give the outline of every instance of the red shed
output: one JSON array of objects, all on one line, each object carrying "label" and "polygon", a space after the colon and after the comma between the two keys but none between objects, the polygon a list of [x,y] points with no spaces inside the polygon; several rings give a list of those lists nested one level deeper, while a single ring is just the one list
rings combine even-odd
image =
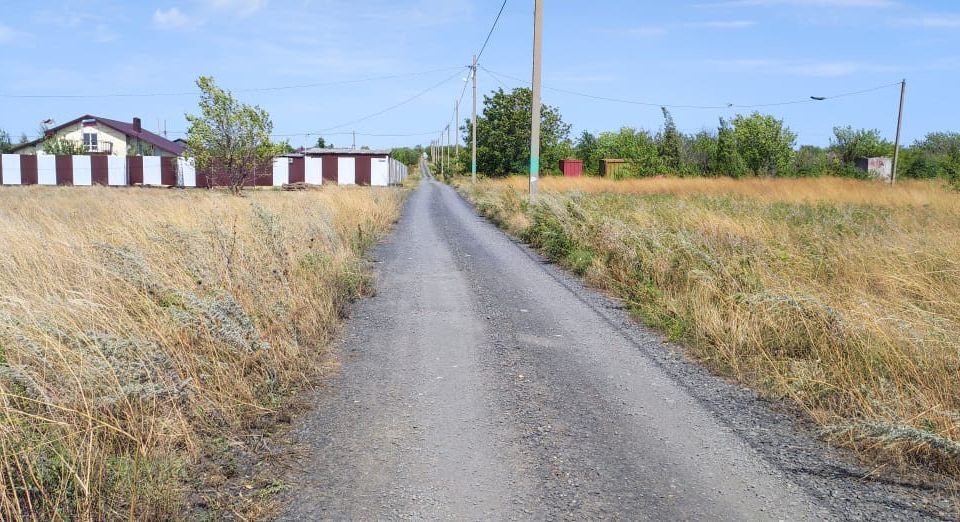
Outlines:
[{"label": "red shed", "polygon": [[583,170],[583,160],[564,159],[566,160],[560,160],[559,167],[564,176],[569,177],[581,177]]}]

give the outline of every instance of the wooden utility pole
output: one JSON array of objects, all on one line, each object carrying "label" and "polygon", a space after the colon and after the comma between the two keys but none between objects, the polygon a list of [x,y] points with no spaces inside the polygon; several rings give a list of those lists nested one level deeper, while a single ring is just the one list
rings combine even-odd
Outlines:
[{"label": "wooden utility pole", "polygon": [[543,0],[535,0],[534,21],[534,34],[532,80],[532,113],[529,182],[529,203],[535,203],[537,196],[537,187],[540,169],[540,130],[541,108],[541,76],[542,54],[542,18]]},{"label": "wooden utility pole", "polygon": [[471,135],[472,141],[472,153],[471,170],[472,182],[476,184],[477,178],[477,56],[474,54],[472,65],[472,90],[473,94],[472,107],[472,117],[471,121],[472,129]]},{"label": "wooden utility pole", "polygon": [[895,184],[897,175],[897,168],[898,168],[902,126],[903,116],[906,85],[906,81],[904,78],[901,83],[901,89],[896,136],[895,141],[895,148],[890,181],[891,185]]}]

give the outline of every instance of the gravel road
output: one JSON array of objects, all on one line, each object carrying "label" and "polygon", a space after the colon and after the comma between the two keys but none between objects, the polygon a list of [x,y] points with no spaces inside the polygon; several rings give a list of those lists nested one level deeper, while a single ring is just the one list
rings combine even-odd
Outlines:
[{"label": "gravel road", "polygon": [[711,376],[655,334],[633,323],[613,300],[588,289],[487,223],[452,189],[427,177],[412,195],[392,238],[375,252],[379,276],[377,296],[358,303],[338,345],[343,368],[315,398],[316,408],[304,416],[293,432],[302,456],[287,479],[283,519],[554,519],[701,520],[948,519],[954,507],[933,488],[872,477],[806,434],[793,414],[780,412],[750,391]]}]

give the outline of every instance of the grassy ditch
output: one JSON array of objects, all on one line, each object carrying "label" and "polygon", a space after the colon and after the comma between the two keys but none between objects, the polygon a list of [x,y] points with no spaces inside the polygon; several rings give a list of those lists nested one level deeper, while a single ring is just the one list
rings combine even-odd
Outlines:
[{"label": "grassy ditch", "polygon": [[275,482],[244,484],[249,491],[224,498],[209,493],[238,473],[232,454],[263,442],[262,433],[284,419],[294,393],[314,382],[334,363],[328,355],[328,341],[352,300],[370,291],[369,273],[361,255],[383,235],[400,213],[401,191],[340,188],[284,193],[258,190],[241,199],[220,192],[90,188],[14,187],[0,190],[0,389],[0,520],[138,519],[168,520],[233,511],[244,518],[257,515],[258,501],[284,485]]},{"label": "grassy ditch", "polygon": [[678,179],[664,178],[618,182],[609,180],[548,178],[541,180],[542,197],[533,208],[526,204],[526,177],[459,186],[483,214],[595,285],[624,299],[637,318],[690,348],[693,355],[717,372],[754,386],[769,396],[790,399],[808,413],[834,442],[855,448],[878,465],[897,465],[960,477],[960,237],[960,195],[934,183],[907,182],[892,188],[878,183],[832,178],[786,180]]}]

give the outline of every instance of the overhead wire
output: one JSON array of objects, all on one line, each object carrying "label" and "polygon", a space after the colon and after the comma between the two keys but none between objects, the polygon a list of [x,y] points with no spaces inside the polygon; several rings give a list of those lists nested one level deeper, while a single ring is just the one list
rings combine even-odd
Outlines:
[{"label": "overhead wire", "polygon": [[458,71],[454,74],[445,78],[439,82],[430,86],[414,95],[400,102],[387,107],[383,109],[359,118],[333,126],[323,129],[319,133],[337,129],[358,123],[378,116],[407,104],[421,97],[431,91],[441,86],[460,74],[462,68],[458,68]]},{"label": "overhead wire", "polygon": [[[462,66],[448,67],[413,72],[343,80],[339,80],[289,85],[231,89],[232,92],[263,92],[300,89],[338,85],[346,85],[399,78],[420,76],[453,70],[461,71]],[[23,99],[76,99],[99,98],[125,98],[158,97],[193,96],[201,94],[200,91],[183,91],[179,92],[127,93],[77,94],[18,94],[0,93],[0,98]]]},{"label": "overhead wire", "polygon": [[[552,87],[544,85],[543,88],[554,91],[597,100],[636,105],[644,106],[689,109],[722,109],[739,108],[744,109],[769,107],[819,102],[839,98],[870,93],[900,84],[900,81],[860,90],[842,93],[834,95],[769,103],[741,104],[728,103],[721,105],[697,105],[657,103],[603,96],[586,93],[567,89]],[[502,84],[506,86],[498,76],[502,76],[520,82],[525,85],[531,82],[500,72],[495,72],[483,66],[478,66]]]}]

